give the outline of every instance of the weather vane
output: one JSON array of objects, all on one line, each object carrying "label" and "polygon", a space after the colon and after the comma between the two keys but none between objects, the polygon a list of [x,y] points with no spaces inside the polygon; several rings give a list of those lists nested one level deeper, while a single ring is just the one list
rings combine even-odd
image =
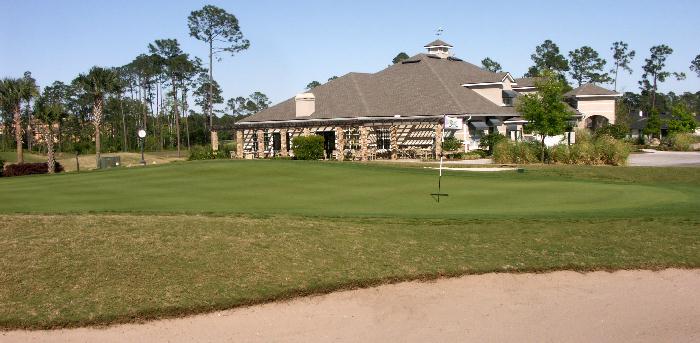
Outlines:
[{"label": "weather vane", "polygon": [[442,27],[439,27],[436,31],[436,36],[439,37],[443,32],[444,31]]}]

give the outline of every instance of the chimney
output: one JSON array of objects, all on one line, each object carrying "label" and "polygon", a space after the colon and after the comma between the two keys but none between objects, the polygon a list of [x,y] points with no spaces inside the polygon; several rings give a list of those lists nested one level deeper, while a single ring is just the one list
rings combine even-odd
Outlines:
[{"label": "chimney", "polygon": [[296,117],[307,117],[311,115],[315,110],[315,97],[313,93],[302,93],[295,96],[296,113]]}]

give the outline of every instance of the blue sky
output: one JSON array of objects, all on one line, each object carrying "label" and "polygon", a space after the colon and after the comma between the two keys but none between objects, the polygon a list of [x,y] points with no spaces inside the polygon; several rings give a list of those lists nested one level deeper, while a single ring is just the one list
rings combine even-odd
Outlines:
[{"label": "blue sky", "polygon": [[632,75],[621,75],[619,89],[636,91],[643,61],[652,45],[666,43],[675,50],[667,64],[669,70],[686,72],[686,81],[668,81],[660,87],[662,91],[700,91],[700,78],[689,70],[690,61],[700,53],[700,26],[697,21],[700,5],[698,1],[452,1],[296,1],[100,1],[0,0],[0,76],[18,76],[29,69],[42,86],[57,80],[67,82],[94,65],[116,66],[128,63],[138,54],[146,52],[148,43],[160,38],[177,38],[187,53],[206,58],[206,45],[188,36],[187,15],[207,3],[219,6],[238,16],[244,34],[251,42],[251,49],[214,64],[214,76],[222,86],[226,98],[263,91],[275,102],[291,97],[312,80],[324,81],[331,76],[352,72],[375,72],[386,67],[399,51],[412,55],[423,51],[423,45],[434,39],[435,28],[443,27],[445,31],[441,38],[455,46],[454,51],[457,56],[475,64],[488,55],[517,77],[522,76],[531,64],[530,55],[536,46],[546,39],[552,39],[564,53],[584,45],[590,45],[610,62],[610,44],[618,39],[628,42],[637,52]]}]

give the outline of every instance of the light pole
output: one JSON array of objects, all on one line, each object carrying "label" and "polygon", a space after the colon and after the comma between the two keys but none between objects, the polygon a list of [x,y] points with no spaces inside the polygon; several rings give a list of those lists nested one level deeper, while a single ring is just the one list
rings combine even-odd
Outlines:
[{"label": "light pole", "polygon": [[140,129],[138,132],[138,137],[140,138],[141,152],[141,159],[140,163],[145,166],[146,164],[146,162],[144,158],[144,141],[146,136],[146,132],[144,129]]}]

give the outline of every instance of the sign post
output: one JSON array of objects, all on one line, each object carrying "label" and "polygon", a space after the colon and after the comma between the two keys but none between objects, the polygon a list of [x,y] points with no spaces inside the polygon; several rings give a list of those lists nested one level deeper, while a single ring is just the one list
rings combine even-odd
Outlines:
[{"label": "sign post", "polygon": [[[459,130],[462,126],[462,122],[460,118],[450,117],[444,114],[443,119],[444,127],[442,131],[442,136],[440,141],[441,145],[443,143],[445,134],[445,130]],[[440,203],[440,196],[448,196],[448,193],[441,193],[441,181],[443,165],[444,154],[441,148],[439,170],[438,189],[438,193],[431,193],[431,196],[435,197],[437,202]]]}]

